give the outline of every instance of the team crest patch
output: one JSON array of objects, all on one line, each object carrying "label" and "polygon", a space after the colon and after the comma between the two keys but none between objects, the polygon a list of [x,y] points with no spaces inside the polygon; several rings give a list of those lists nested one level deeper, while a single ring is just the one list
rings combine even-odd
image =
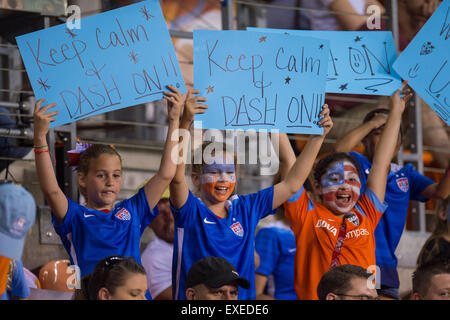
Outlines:
[{"label": "team crest patch", "polygon": [[403,177],[404,178],[400,178],[396,179],[397,184],[401,191],[402,190],[404,192],[408,192],[409,188],[409,183],[407,178]]},{"label": "team crest patch", "polygon": [[244,233],[244,231],[240,223],[238,222],[235,223],[230,226],[230,227],[234,233],[240,237],[243,237]]},{"label": "team crest patch", "polygon": [[352,223],[356,226],[359,226],[360,223],[358,218],[356,214],[353,214],[347,218],[348,221]]},{"label": "team crest patch", "polygon": [[126,221],[131,219],[131,216],[129,212],[124,208],[120,209],[114,216],[121,220]]}]

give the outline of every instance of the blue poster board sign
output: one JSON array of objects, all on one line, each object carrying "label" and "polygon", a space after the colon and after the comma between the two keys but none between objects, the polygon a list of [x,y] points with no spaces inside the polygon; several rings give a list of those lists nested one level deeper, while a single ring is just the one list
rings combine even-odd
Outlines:
[{"label": "blue poster board sign", "polygon": [[60,111],[51,127],[55,127],[94,115],[151,101],[161,99],[169,84],[179,88],[181,92],[185,93],[184,83],[177,59],[158,0],[149,0],[81,19],[81,29],[70,29],[64,24],[20,36],[16,38],[36,99],[46,98],[45,104],[56,103],[57,106],[50,111]]},{"label": "blue poster board sign", "polygon": [[450,0],[445,0],[438,8],[399,57],[394,65],[395,69],[409,84],[444,121],[450,126],[450,37]]},{"label": "blue poster board sign", "polygon": [[401,87],[401,77],[393,70],[392,66],[397,57],[392,32],[384,31],[321,31],[299,30],[266,29],[260,28],[247,28],[248,30],[281,33],[325,39],[330,41],[326,93],[378,95],[391,95]]},{"label": "blue poster board sign", "polygon": [[206,113],[197,115],[195,121],[202,121],[202,128],[226,129],[243,129],[266,130],[277,129],[281,132],[322,134],[323,130],[317,123],[324,101],[328,51],[328,41],[312,38],[246,31],[222,31],[194,30],[194,87],[201,91],[200,95],[206,97],[209,108]]}]

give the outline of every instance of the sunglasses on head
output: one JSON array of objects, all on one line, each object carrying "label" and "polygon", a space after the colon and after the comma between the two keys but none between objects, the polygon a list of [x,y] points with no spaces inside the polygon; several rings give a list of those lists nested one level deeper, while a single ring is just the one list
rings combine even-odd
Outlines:
[{"label": "sunglasses on head", "polygon": [[111,256],[106,259],[105,260],[103,264],[105,268],[111,269],[114,266],[118,264],[125,259],[122,258],[124,257],[118,256]]}]

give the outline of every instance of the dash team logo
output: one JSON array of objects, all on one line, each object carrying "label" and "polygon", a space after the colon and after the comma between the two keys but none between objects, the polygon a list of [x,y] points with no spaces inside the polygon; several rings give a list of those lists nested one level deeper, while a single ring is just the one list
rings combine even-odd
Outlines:
[{"label": "dash team logo", "polygon": [[244,231],[240,223],[241,222],[237,222],[233,224],[230,227],[234,233],[240,237],[243,237],[244,233]]},{"label": "dash team logo", "polygon": [[131,216],[129,212],[124,208],[120,209],[115,215],[118,219],[125,221],[127,221],[131,219]]}]

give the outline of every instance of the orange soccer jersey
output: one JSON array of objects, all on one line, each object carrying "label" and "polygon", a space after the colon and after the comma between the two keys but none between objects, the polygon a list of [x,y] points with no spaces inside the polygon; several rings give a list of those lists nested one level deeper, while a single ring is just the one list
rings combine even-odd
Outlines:
[{"label": "orange soccer jersey", "polygon": [[10,258],[4,256],[0,256],[0,296],[5,292],[7,283],[10,266],[11,260]]},{"label": "orange soccer jersey", "polygon": [[[336,216],[322,204],[309,199],[306,193],[302,187],[295,195],[284,204],[286,217],[291,222],[296,241],[295,272],[294,280],[296,293],[299,299],[308,300],[318,300],[317,287],[323,274],[330,269],[333,252],[335,248],[341,224],[343,218]],[[356,221],[346,221],[346,236],[343,242],[339,263],[356,265],[366,268],[376,264],[375,257],[375,242],[374,231],[378,222],[387,206],[381,203],[375,194],[367,189],[361,196],[355,207],[351,210],[357,217]]]}]

